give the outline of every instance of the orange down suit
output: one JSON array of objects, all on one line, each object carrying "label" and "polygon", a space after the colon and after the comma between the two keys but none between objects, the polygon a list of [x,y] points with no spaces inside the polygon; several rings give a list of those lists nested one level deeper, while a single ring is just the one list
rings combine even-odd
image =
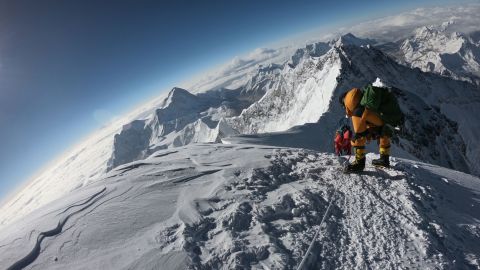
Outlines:
[{"label": "orange down suit", "polygon": [[[360,105],[360,101],[363,95],[360,89],[354,88],[345,95],[344,102],[347,116],[351,117],[355,135],[352,140],[352,146],[359,150],[363,149],[364,149],[367,141],[367,137],[370,133],[369,130],[381,127],[385,124],[376,112]],[[390,137],[386,136],[380,136],[379,140],[380,154],[389,155],[390,143]],[[362,154],[366,152],[363,150]]]}]

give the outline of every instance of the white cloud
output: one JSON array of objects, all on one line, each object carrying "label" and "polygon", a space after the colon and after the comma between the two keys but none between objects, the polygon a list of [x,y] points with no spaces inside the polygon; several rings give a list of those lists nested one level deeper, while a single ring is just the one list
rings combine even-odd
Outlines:
[{"label": "white cloud", "polygon": [[247,54],[242,56],[236,56],[230,61],[209,71],[199,75],[188,81],[183,83],[183,87],[194,92],[223,87],[231,88],[231,89],[235,88],[243,82],[247,78],[247,74],[257,69],[261,65],[265,66],[271,63],[283,63],[293,52],[293,48],[289,47],[276,48],[278,49],[266,48],[258,48]]},{"label": "white cloud", "polygon": [[234,57],[231,61],[216,67],[183,83],[182,86],[194,92],[219,87],[234,87],[240,84],[249,72],[253,71],[260,65],[267,65],[271,63],[281,63],[289,58],[296,49],[310,43],[330,40],[342,34],[352,32],[355,36],[372,38],[378,41],[394,41],[410,35],[415,28],[427,25],[438,25],[447,21],[456,22],[449,26],[447,30],[467,33],[480,30],[480,4],[469,4],[461,6],[451,6],[420,8],[390,16],[382,17],[362,22],[356,22],[349,25],[340,25],[314,30],[271,44],[271,48],[258,48],[246,55]]},{"label": "white cloud", "polygon": [[402,38],[409,34],[417,27],[428,25],[438,25],[447,21],[455,22],[447,30],[456,31],[467,33],[474,31],[480,30],[480,4],[471,4],[464,6],[456,6],[425,8],[418,8],[414,10],[396,15],[376,19],[351,26],[345,28],[345,31],[351,32],[357,35],[374,38],[381,41],[391,41]]},{"label": "white cloud", "polygon": [[279,44],[292,44],[303,45],[307,43],[330,40],[340,35],[345,34],[350,32],[359,37],[366,37],[375,39],[379,41],[394,41],[407,36],[417,27],[429,25],[437,25],[451,20],[456,23],[450,26],[447,30],[467,33],[480,30],[480,4],[463,4],[465,5],[421,8],[389,16],[380,17],[381,13],[377,18],[365,21],[357,21],[353,23],[319,28],[298,35],[290,38]]}]

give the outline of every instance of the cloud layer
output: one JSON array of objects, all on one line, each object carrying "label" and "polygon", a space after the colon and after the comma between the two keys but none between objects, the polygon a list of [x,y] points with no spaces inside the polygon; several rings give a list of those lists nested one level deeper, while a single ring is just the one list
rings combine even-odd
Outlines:
[{"label": "cloud layer", "polygon": [[346,25],[340,27],[310,31],[306,33],[283,41],[275,44],[274,49],[258,48],[249,54],[236,57],[227,63],[204,73],[183,84],[184,87],[192,91],[204,90],[212,88],[226,87],[233,88],[244,83],[245,78],[248,73],[253,71],[260,65],[267,65],[270,63],[281,63],[286,60],[292,55],[296,48],[302,47],[306,44],[321,41],[327,41],[346,33],[352,33],[357,36],[371,38],[381,42],[395,41],[411,35],[414,29],[422,26],[435,25],[439,25],[445,22],[450,22],[447,30],[467,33],[480,30],[480,4],[471,4],[460,6],[451,6],[420,8],[405,12],[396,15],[378,18],[364,22]]},{"label": "cloud layer", "polygon": [[457,31],[467,33],[480,30],[480,4],[469,4],[471,5],[427,8],[420,8],[407,12],[401,13],[397,15],[380,18],[350,26],[340,28],[339,33],[351,32],[357,35],[376,39],[380,41],[394,41],[398,39],[403,38],[410,34],[416,27],[431,25],[437,25],[449,21],[454,23],[449,26],[448,30],[453,31]]}]

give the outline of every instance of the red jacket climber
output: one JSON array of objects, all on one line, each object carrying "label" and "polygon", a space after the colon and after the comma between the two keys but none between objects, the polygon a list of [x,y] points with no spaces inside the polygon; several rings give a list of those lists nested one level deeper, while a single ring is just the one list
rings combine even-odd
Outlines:
[{"label": "red jacket climber", "polygon": [[340,129],[336,131],[336,133],[334,141],[335,153],[338,155],[346,154],[349,155],[351,154],[351,141],[352,133],[349,127],[345,125],[340,128]]}]

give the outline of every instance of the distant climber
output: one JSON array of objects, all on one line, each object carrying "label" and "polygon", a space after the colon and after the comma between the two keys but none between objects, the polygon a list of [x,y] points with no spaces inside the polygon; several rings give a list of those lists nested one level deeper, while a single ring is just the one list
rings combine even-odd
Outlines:
[{"label": "distant climber", "polygon": [[346,92],[340,96],[340,103],[345,108],[347,116],[351,117],[353,128],[355,133],[351,142],[354,149],[355,160],[350,164],[345,167],[345,172],[359,172],[364,170],[365,166],[365,157],[366,153],[365,146],[368,141],[376,139],[379,145],[380,158],[372,160],[372,165],[377,166],[386,167],[390,166],[389,160],[391,143],[390,139],[393,134],[393,128],[402,124],[404,116],[398,104],[396,97],[389,88],[381,87],[377,87],[370,84],[361,89],[354,88]]},{"label": "distant climber", "polygon": [[352,132],[349,126],[345,124],[338,129],[337,130],[335,135],[334,142],[335,153],[340,156],[341,154],[351,155],[351,146]]}]

